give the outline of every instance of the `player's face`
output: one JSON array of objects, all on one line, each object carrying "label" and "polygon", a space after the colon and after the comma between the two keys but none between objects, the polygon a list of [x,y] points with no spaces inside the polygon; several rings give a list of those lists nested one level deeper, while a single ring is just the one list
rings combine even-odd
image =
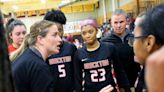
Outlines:
[{"label": "player's face", "polygon": [[18,25],[14,27],[13,31],[9,34],[11,39],[12,39],[13,43],[11,44],[15,44],[13,45],[19,47],[23,41],[26,33],[26,29],[24,25]]},{"label": "player's face", "polygon": [[82,37],[85,43],[90,45],[94,44],[95,41],[96,43],[97,38],[96,37],[97,31],[95,27],[94,29],[94,27],[90,25],[85,25],[87,26],[83,26],[81,32]]},{"label": "player's face", "polygon": [[146,39],[147,37],[142,35],[142,33],[141,35],[142,29],[140,27],[136,26],[134,30],[134,41],[133,46],[135,55],[138,60],[138,63],[143,64],[144,64],[147,57],[148,57],[149,53],[147,50],[147,40]]}]

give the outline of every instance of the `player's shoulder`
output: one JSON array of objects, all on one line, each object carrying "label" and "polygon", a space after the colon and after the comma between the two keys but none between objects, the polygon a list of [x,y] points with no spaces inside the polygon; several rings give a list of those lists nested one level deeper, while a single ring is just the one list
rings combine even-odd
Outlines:
[{"label": "player's shoulder", "polygon": [[76,48],[76,46],[72,43],[67,41],[63,41],[63,44],[66,46]]},{"label": "player's shoulder", "polygon": [[110,42],[100,42],[101,46],[106,47],[114,47],[114,44]]}]

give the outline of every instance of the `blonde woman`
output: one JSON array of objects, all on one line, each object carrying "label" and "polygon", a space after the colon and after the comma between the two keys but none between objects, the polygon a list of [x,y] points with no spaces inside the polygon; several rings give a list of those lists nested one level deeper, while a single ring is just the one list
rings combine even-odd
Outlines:
[{"label": "blonde woman", "polygon": [[[15,54],[16,58],[12,59],[15,61],[12,61],[12,71],[14,78],[16,86],[18,92],[53,92],[53,79],[49,69],[49,67],[45,62],[48,56],[55,53],[59,53],[61,41],[61,39],[59,35],[58,27],[57,27],[56,23],[51,22],[44,20],[42,20],[32,25],[30,29],[30,34],[29,32],[27,39],[26,37],[26,41],[23,42],[23,45],[17,53]],[[21,51],[24,50],[22,53],[18,52]]]}]

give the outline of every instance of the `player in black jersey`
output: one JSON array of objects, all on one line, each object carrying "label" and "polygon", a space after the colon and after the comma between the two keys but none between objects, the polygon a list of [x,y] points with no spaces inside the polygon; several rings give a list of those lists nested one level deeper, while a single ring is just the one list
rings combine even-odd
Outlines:
[{"label": "player in black jersey", "polygon": [[111,85],[115,88],[114,89],[112,92],[117,92],[116,87],[116,81],[114,81],[114,78],[112,72],[112,65],[114,69],[115,70],[117,82],[119,87],[125,89],[125,92],[130,92],[130,91],[126,75],[125,74],[125,73],[117,59],[118,57],[114,45],[107,43],[101,43],[97,40],[96,36],[97,32],[97,27],[96,22],[92,19],[87,19],[86,21],[85,19],[81,25],[81,34],[83,39],[85,43],[85,46],[80,49],[79,48],[75,54],[74,71],[75,69],[75,86],[76,92],[98,92],[104,87],[110,84]]},{"label": "player in black jersey", "polygon": [[[74,81],[73,64],[73,57],[76,50],[76,46],[73,44],[69,42],[63,41],[62,42],[62,46],[61,44],[60,48],[61,46],[60,53],[51,55],[48,59],[47,62],[48,63],[49,63],[50,68],[53,75],[55,81],[54,90],[56,92],[73,92],[74,88]],[[61,25],[57,25],[59,26],[59,30],[61,38],[63,37],[63,26],[66,22],[66,18],[63,12],[59,10],[54,10],[47,12],[47,13],[44,18],[46,20],[48,20],[53,22],[57,22]]]}]

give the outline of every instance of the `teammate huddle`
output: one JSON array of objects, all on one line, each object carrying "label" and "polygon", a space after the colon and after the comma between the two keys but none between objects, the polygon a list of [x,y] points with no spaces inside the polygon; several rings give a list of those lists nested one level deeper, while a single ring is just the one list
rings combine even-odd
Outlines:
[{"label": "teammate huddle", "polygon": [[[130,88],[126,74],[120,61],[119,54],[114,44],[110,43],[99,42],[96,37],[97,31],[97,25],[95,20],[89,19],[82,21],[81,26],[81,35],[85,43],[85,44],[82,48],[77,50],[75,46],[68,42],[59,40],[60,46],[60,51],[54,52],[54,54],[50,55],[52,52],[49,46],[52,45],[47,43],[48,39],[46,41],[41,39],[46,39],[48,35],[49,31],[44,31],[56,28],[45,24],[52,24],[47,22],[49,21],[54,22],[54,25],[56,25],[59,33],[58,34],[62,39],[63,33],[63,26],[66,22],[65,15],[61,11],[57,10],[53,10],[48,12],[44,18],[44,20],[49,20],[47,21],[42,21],[33,25],[30,31],[30,36],[24,39],[30,39],[27,42],[27,46],[24,41],[24,43],[27,47],[24,47],[25,51],[18,55],[21,56],[16,57],[12,63],[12,68],[14,79],[16,84],[17,90],[21,92],[23,91],[27,91],[31,90],[36,92],[49,91],[53,90],[61,92],[73,92],[74,90],[78,92],[84,91],[87,92],[98,92],[104,87],[110,84],[114,87],[113,92],[116,92],[120,90],[120,88],[126,92],[130,92]],[[50,70],[48,70],[47,65],[39,59],[43,58],[42,60],[46,61],[49,66],[50,66]],[[114,15],[112,16],[122,15],[122,12]],[[122,20],[114,20],[123,24]],[[126,31],[122,30],[121,35]],[[33,41],[30,37],[36,38]],[[126,15],[122,17],[126,20]],[[113,73],[113,71],[114,68],[115,78]],[[117,24],[116,27],[120,27]],[[43,69],[41,71],[41,65]],[[40,32],[36,33],[35,31]],[[121,26],[121,28],[123,27],[125,26]],[[47,36],[46,33],[44,33],[47,32]],[[113,79],[116,78],[116,80]]]},{"label": "teammate huddle", "polygon": [[[119,56],[114,45],[98,41],[96,37],[97,31],[97,25],[94,19],[90,19],[84,20],[81,25],[81,29],[82,37],[85,43],[85,44],[82,48],[77,50],[75,46],[71,43],[62,40],[57,37],[63,38],[63,26],[66,22],[65,15],[59,10],[52,10],[45,15],[44,20],[34,24],[30,29],[30,33],[26,36],[24,41],[21,47],[15,51],[15,59],[11,58],[12,60],[12,70],[17,90],[20,92],[26,92],[30,91],[37,92],[50,92],[53,90],[59,92],[72,92],[74,91],[79,92],[83,91],[88,92],[97,92],[107,85],[111,84],[114,88],[113,92],[118,92],[119,88],[115,86],[117,85],[126,92],[130,92],[129,83],[123,68],[119,60]],[[115,81],[113,76],[112,69],[114,69],[117,81]],[[56,40],[52,39],[56,38]]]},{"label": "teammate huddle", "polygon": [[[49,12],[45,15],[44,20],[40,21],[36,23],[30,28],[30,32],[25,38],[24,42],[21,44],[20,49],[16,49],[16,55],[12,62],[12,72],[16,87],[18,92],[70,92],[113,92],[129,92],[134,91],[134,84],[140,70],[139,64],[134,62],[133,55],[134,57],[134,53],[140,62],[145,68],[145,62],[148,55],[163,45],[163,40],[161,34],[158,35],[158,30],[153,26],[154,30],[148,31],[151,30],[143,27],[153,25],[154,22],[152,19],[151,21],[152,24],[148,25],[150,22],[147,21],[153,17],[148,15],[149,14],[154,14],[156,9],[160,13],[155,15],[159,15],[159,18],[163,18],[162,11],[164,4],[161,4],[153,10],[146,15],[144,16],[142,21],[138,22],[134,30],[134,36],[130,31],[126,29],[126,15],[123,11],[119,9],[114,12],[112,16],[112,23],[113,29],[111,34],[107,38],[103,38],[99,42],[96,37],[97,31],[98,31],[96,22],[92,19],[87,19],[81,22],[81,35],[85,43],[82,48],[78,49],[71,43],[62,40],[63,34],[63,26],[66,22],[66,18],[64,14],[59,10],[53,10]],[[140,75],[136,92],[147,91],[147,88],[144,81],[144,67],[140,74]],[[134,52],[133,54],[133,49],[128,43],[130,37],[134,38]],[[163,25],[161,21],[155,18],[157,20],[162,24],[157,25],[161,29]],[[140,55],[142,49],[146,52],[142,52],[144,56]],[[138,46],[142,46],[139,51]]]}]

